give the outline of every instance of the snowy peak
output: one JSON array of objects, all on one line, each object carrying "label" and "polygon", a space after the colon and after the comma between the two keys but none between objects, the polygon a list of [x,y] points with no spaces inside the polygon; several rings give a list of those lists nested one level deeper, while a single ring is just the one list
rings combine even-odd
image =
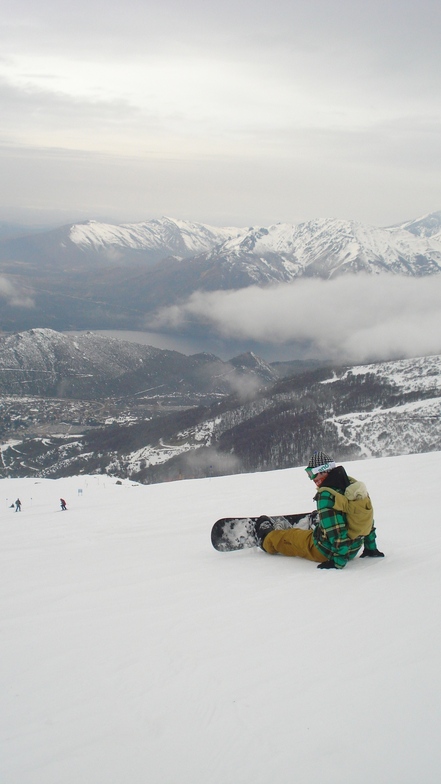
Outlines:
[{"label": "snowy peak", "polygon": [[141,223],[114,225],[93,221],[72,226],[69,232],[70,241],[84,251],[140,251],[154,253],[157,259],[172,255],[181,258],[203,258],[213,263],[234,264],[265,260],[267,268],[263,270],[253,270],[251,277],[254,283],[290,279],[300,276],[328,277],[346,272],[389,272],[414,275],[430,274],[441,270],[441,210],[395,227],[379,228],[340,219],[315,219],[297,225],[284,223],[263,227],[238,228],[232,227],[216,227],[165,217]]},{"label": "snowy peak", "polygon": [[295,225],[291,224],[282,223],[273,225],[268,228],[262,227],[251,227],[236,237],[232,237],[224,243],[220,251],[226,255],[230,254],[253,253],[257,255],[268,253],[290,254],[292,251],[294,238],[297,230]]},{"label": "snowy peak", "polygon": [[[410,275],[420,275],[436,273],[441,270],[441,236],[413,233],[402,227],[384,229],[367,226],[357,222],[332,219],[318,219],[296,225],[286,224],[276,224],[267,228],[251,228],[244,234],[226,241],[223,245],[212,250],[206,258],[213,262],[253,266],[250,276],[257,282],[264,283],[271,277],[275,280],[285,280],[303,276],[316,276],[326,278],[346,272],[366,272],[371,273],[388,272]],[[432,229],[437,227],[436,219],[432,216]],[[260,262],[261,270],[255,267]]]},{"label": "snowy peak", "polygon": [[412,220],[400,225],[399,228],[403,229],[415,235],[422,237],[435,237],[439,240],[441,240],[441,210],[430,213],[418,219]]},{"label": "snowy peak", "polygon": [[336,220],[322,220],[305,223],[300,226],[296,236],[295,251],[298,259],[302,262],[306,274],[312,274],[324,277],[344,272],[390,272],[415,275],[428,274],[441,271],[441,244],[432,243],[424,237],[415,237],[404,230],[390,230],[371,227],[355,222]]},{"label": "snowy peak", "polygon": [[269,381],[275,381],[279,377],[277,373],[271,365],[261,358],[257,356],[254,352],[250,351],[237,356],[230,360],[230,364],[234,366],[237,370],[254,373],[260,379],[264,378]]},{"label": "snowy peak", "polygon": [[245,230],[227,227],[218,228],[196,223],[164,217],[141,223],[116,225],[90,221],[84,224],[76,224],[70,228],[69,240],[83,249],[101,250],[111,246],[128,249],[161,251],[162,256],[175,255],[184,257],[208,251],[215,246],[233,237],[238,236]]}]

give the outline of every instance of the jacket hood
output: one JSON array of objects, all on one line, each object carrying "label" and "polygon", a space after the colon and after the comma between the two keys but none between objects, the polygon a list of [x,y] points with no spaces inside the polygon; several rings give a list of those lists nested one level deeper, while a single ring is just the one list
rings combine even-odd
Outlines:
[{"label": "jacket hood", "polygon": [[343,493],[344,493],[351,483],[351,481],[346,472],[343,466],[338,466],[331,470],[325,480],[322,486],[330,487]]},{"label": "jacket hood", "polygon": [[356,500],[368,498],[368,492],[366,486],[363,482],[355,480],[347,487],[345,491],[345,495],[347,499],[352,501]]}]

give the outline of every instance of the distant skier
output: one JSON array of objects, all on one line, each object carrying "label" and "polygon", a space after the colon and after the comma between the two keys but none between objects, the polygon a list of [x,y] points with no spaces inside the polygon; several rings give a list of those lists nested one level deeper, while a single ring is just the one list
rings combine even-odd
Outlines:
[{"label": "distant skier", "polygon": [[66,501],[62,498],[60,498],[60,500],[61,510],[63,511],[67,510]]},{"label": "distant skier", "polygon": [[15,511],[18,512],[20,511],[21,513],[21,506],[22,506],[21,502],[19,498],[18,497],[15,503]]},{"label": "distant skier", "polygon": [[343,466],[337,466],[332,458],[320,451],[313,454],[305,470],[318,489],[314,499],[317,503],[318,521],[314,528],[307,530],[291,528],[287,530],[278,530],[269,516],[261,516],[255,524],[255,531],[261,547],[266,553],[300,557],[317,562],[319,569],[341,569],[364,547],[361,557],[385,557],[377,548],[372,504],[365,485],[348,476]]}]

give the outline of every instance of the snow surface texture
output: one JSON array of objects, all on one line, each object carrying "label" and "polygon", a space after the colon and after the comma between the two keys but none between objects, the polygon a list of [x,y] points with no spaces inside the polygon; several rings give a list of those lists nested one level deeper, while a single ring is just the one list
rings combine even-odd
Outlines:
[{"label": "snow surface texture", "polygon": [[[268,555],[257,549],[221,554],[210,547],[210,527],[217,517],[313,509],[313,488],[302,469],[141,486],[100,476],[50,480],[1,480],[1,494],[2,708],[1,717],[0,780],[6,784],[245,784],[431,784],[439,781],[441,716],[439,707],[441,636],[439,625],[440,566],[438,513],[432,506],[434,482],[441,472],[441,452],[344,464],[350,473],[367,483],[375,506],[379,546],[387,558],[354,560],[342,571],[319,571],[312,562]],[[9,507],[18,496],[23,504],[21,514]],[[59,511],[59,496],[67,500],[68,512]]]}]

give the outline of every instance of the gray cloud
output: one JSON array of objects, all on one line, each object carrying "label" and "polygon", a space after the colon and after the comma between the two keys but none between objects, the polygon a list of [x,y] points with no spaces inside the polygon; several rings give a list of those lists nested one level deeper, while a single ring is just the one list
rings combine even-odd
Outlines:
[{"label": "gray cloud", "polygon": [[[78,124],[82,129],[78,137],[88,137],[92,141],[94,135],[111,132],[126,133],[133,132],[133,125],[142,125],[146,129],[158,131],[157,122],[150,116],[142,115],[138,108],[123,100],[101,101],[65,95],[60,90],[42,89],[31,85],[21,86],[13,86],[0,77],[0,100],[2,107],[2,134],[3,144],[22,138],[26,143],[30,138],[29,128],[33,138],[41,143],[46,140],[52,143],[46,146],[46,151],[54,146],[54,140],[60,140]],[[17,147],[19,152],[23,145],[22,141]],[[38,154],[37,144],[34,148],[34,154]],[[66,156],[70,153],[67,148]]]},{"label": "gray cloud", "polygon": [[308,354],[314,357],[331,358],[337,361],[364,361],[394,357],[407,357],[441,353],[441,321],[439,303],[441,299],[441,275],[417,279],[390,275],[376,276],[357,276],[342,277],[331,281],[305,280],[264,289],[253,287],[236,291],[197,292],[183,305],[164,310],[157,315],[156,327],[178,328],[188,322],[198,320],[225,338],[248,339],[274,346],[293,343],[309,345]]},{"label": "gray cloud", "polygon": [[14,307],[27,308],[27,309],[35,307],[35,303],[31,296],[21,290],[20,286],[14,283],[9,279],[3,276],[0,276],[0,300],[3,300],[9,306]]},{"label": "gray cloud", "polygon": [[[18,42],[25,42],[28,46],[45,48],[58,46],[63,51],[68,43],[79,52],[86,51],[91,41],[103,49],[112,50],[115,56],[138,44],[144,50],[167,40],[171,49],[180,41],[189,48],[200,42],[208,49],[220,44],[223,51],[235,48],[239,41],[245,51],[251,48],[292,51],[298,48],[317,52],[325,47],[333,53],[345,45],[344,54],[358,49],[360,59],[367,51],[382,53],[381,65],[399,70],[405,65],[418,68],[419,62],[412,62],[416,49],[425,62],[429,57],[433,47],[438,45],[439,3],[435,0],[422,0],[418,4],[413,0],[373,0],[368,4],[360,0],[341,0],[338,7],[330,0],[279,0],[275,5],[261,0],[226,1],[221,4],[208,4],[202,0],[188,0],[183,7],[181,0],[165,0],[160,4],[147,4],[141,0],[127,0],[123,7],[117,0],[81,0],[67,9],[56,0],[44,0],[36,6],[32,0],[16,0],[4,21],[5,39],[14,48]],[[115,52],[116,41],[121,47]]]}]

